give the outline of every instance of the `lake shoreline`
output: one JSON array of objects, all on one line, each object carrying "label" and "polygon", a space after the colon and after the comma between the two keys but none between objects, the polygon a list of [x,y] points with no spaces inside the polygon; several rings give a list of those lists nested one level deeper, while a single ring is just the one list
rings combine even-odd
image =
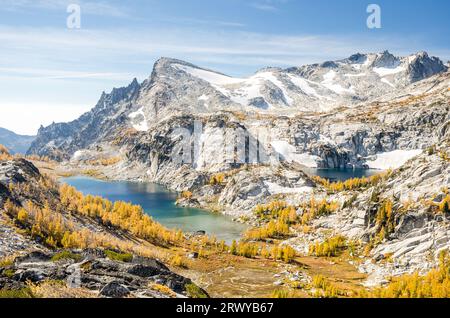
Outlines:
[{"label": "lake shoreline", "polygon": [[180,207],[176,205],[177,194],[160,185],[153,183],[122,181],[111,181],[99,180],[92,177],[82,176],[76,176],[67,178],[60,178],[60,181],[75,187],[79,191],[86,195],[95,195],[101,196],[113,202],[118,201],[125,201],[142,207],[144,211],[156,221],[169,228],[182,230],[183,232],[190,233],[205,231],[207,235],[215,236],[220,240],[224,240],[228,243],[240,239],[247,226],[241,223],[236,222],[226,215],[211,212],[204,209],[185,207]]}]

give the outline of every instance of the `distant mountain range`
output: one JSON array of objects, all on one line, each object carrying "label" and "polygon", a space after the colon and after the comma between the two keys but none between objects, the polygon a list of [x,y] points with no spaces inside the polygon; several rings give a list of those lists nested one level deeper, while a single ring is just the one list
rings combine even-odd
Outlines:
[{"label": "distant mountain range", "polygon": [[12,153],[18,153],[25,154],[28,150],[32,142],[35,140],[36,136],[19,135],[9,130],[0,127],[0,144],[4,145]]}]

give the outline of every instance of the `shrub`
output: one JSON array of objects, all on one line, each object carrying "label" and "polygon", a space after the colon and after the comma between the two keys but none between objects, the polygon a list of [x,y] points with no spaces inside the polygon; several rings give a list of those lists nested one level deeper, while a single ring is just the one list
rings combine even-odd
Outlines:
[{"label": "shrub", "polygon": [[9,151],[4,145],[0,144],[0,154],[10,155],[10,152]]},{"label": "shrub", "polygon": [[278,260],[283,261],[287,263],[289,263],[295,258],[296,254],[295,250],[289,246],[287,245],[285,246],[274,246],[270,251],[270,256],[274,261]]},{"label": "shrub", "polygon": [[239,243],[237,247],[237,254],[244,257],[248,258],[252,258],[258,255],[259,250],[259,246],[255,244],[240,242]]},{"label": "shrub", "polygon": [[199,287],[196,285],[192,283],[185,285],[186,291],[190,298],[209,298],[207,294]]},{"label": "shrub", "polygon": [[290,292],[288,290],[282,289],[278,289],[280,290],[274,290],[271,295],[271,298],[277,299],[281,299],[290,298]]},{"label": "shrub", "polygon": [[189,200],[192,198],[193,194],[191,191],[183,191],[181,194],[181,198]]},{"label": "shrub", "polygon": [[233,255],[237,255],[237,244],[235,239],[234,241],[233,239],[232,244],[230,248],[230,253]]},{"label": "shrub", "polygon": [[63,252],[56,253],[56,254],[52,256],[51,261],[56,262],[62,260],[73,260],[77,262],[82,260],[82,256],[77,254],[75,254],[69,251],[61,251]]},{"label": "shrub", "polygon": [[346,239],[342,236],[338,236],[326,239],[323,243],[317,243],[309,246],[309,255],[313,256],[322,257],[332,257],[337,256],[338,252],[344,248],[347,247],[346,243]]},{"label": "shrub", "polygon": [[15,258],[14,256],[8,256],[6,257],[5,257],[1,259],[0,260],[0,268],[9,266],[13,265]]},{"label": "shrub", "polygon": [[164,285],[156,284],[152,284],[150,285],[150,289],[151,289],[158,292],[168,296],[171,297],[176,297],[176,293],[173,291],[168,287]]},{"label": "shrub", "polygon": [[7,277],[10,278],[14,276],[16,272],[14,270],[10,269],[5,269],[7,270],[4,270],[2,274]]},{"label": "shrub", "polygon": [[28,218],[28,214],[26,210],[22,208],[23,209],[20,209],[17,216],[17,220],[21,223],[25,223],[26,222]]},{"label": "shrub", "polygon": [[386,180],[392,175],[392,171],[389,171],[369,177],[357,178],[350,179],[343,182],[341,181],[335,182],[331,182],[318,176],[312,177],[315,182],[324,186],[329,193],[335,193],[345,191],[353,190],[357,190],[371,186],[376,186],[381,182]]},{"label": "shrub", "polygon": [[304,212],[301,219],[301,225],[307,225],[314,219],[329,215],[335,212],[339,207],[338,203],[333,201],[329,202],[325,199],[321,200],[320,202],[316,201],[314,197],[308,202],[308,204],[303,206]]},{"label": "shrub", "polygon": [[364,297],[389,298],[450,298],[450,260],[447,251],[440,254],[439,267],[430,271],[426,276],[421,276],[417,273],[410,275],[406,275],[396,278],[392,278],[390,283],[385,287],[378,288],[367,294],[363,294]]},{"label": "shrub", "polygon": [[0,160],[11,160],[13,158],[10,154],[7,148],[4,146],[0,144]]},{"label": "shrub", "polygon": [[446,215],[449,215],[450,213],[450,195],[446,195],[446,196],[439,206],[439,210]]},{"label": "shrub", "polygon": [[34,298],[34,296],[32,293],[31,289],[27,288],[21,288],[23,289],[15,290],[10,290],[4,289],[0,290],[0,299],[3,298],[10,298],[14,299],[23,298]]},{"label": "shrub", "polygon": [[341,295],[345,295],[345,293],[341,291],[333,284],[327,280],[324,276],[320,275],[317,275],[313,277],[312,282],[312,286],[315,288],[323,290],[321,291],[323,292],[317,291],[316,290],[315,297],[332,298],[336,298],[340,296]]},{"label": "shrub", "polygon": [[224,183],[225,179],[225,174],[223,173],[218,173],[220,174],[213,175],[210,179],[210,180],[209,184],[214,186],[215,185],[222,185]]},{"label": "shrub", "polygon": [[87,164],[95,166],[111,166],[116,164],[120,162],[122,158],[118,157],[113,157],[111,158],[105,158],[94,160],[88,161]]},{"label": "shrub", "polygon": [[289,225],[281,219],[277,221],[271,221],[263,227],[248,230],[244,234],[245,239],[250,240],[264,240],[270,238],[283,238],[289,235],[290,231],[289,230]]},{"label": "shrub", "polygon": [[187,265],[185,261],[182,256],[178,255],[176,255],[171,258],[170,263],[173,266],[183,268],[187,268]]},{"label": "shrub", "polygon": [[281,215],[284,210],[288,208],[288,204],[284,201],[273,201],[268,204],[264,205],[259,205],[255,208],[254,212],[257,217],[263,219],[276,219]]},{"label": "shrub", "polygon": [[378,241],[381,242],[385,239],[384,238],[394,231],[395,227],[395,216],[393,210],[393,201],[387,199],[382,202],[377,212],[376,219],[376,223],[379,229],[378,234]]},{"label": "shrub", "polygon": [[122,262],[131,262],[133,259],[133,255],[129,253],[125,253],[117,252],[110,250],[105,250],[104,252],[109,259]]}]

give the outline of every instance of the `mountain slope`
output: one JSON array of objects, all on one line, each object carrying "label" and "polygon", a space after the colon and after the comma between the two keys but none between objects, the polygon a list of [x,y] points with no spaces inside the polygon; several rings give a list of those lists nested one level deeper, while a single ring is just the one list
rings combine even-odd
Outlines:
[{"label": "mountain slope", "polygon": [[49,155],[56,159],[67,159],[67,154],[72,154],[78,150],[85,148],[100,139],[111,140],[118,131],[129,125],[128,118],[123,113],[130,109],[133,101],[139,92],[140,86],[135,78],[129,86],[117,89],[113,89],[110,94],[103,93],[97,104],[91,111],[86,113],[76,120],[69,123],[55,123],[47,127],[41,127],[36,138],[27,152],[28,154]]},{"label": "mountain slope", "polygon": [[94,109],[71,123],[54,124],[48,127],[40,129],[36,140],[29,150],[29,154],[49,155],[58,159],[69,159],[76,151],[103,140],[112,140],[119,134],[130,128],[138,132],[146,132],[151,127],[173,116],[191,114],[212,114],[223,111],[253,112],[277,115],[307,113],[328,112],[343,106],[361,108],[367,103],[389,94],[399,95],[411,85],[446,71],[447,67],[438,59],[423,52],[405,57],[396,57],[388,52],[377,54],[357,54],[343,60],[286,69],[266,68],[247,78],[235,78],[179,60],[163,58],[156,62],[151,77],[140,84],[135,80],[127,87],[115,89],[109,94],[103,94]]},{"label": "mountain slope", "polygon": [[[193,286],[202,296],[207,296],[206,292],[193,284],[191,280],[173,272],[155,256],[160,252],[159,247],[176,246],[173,238],[164,240],[161,234],[170,231],[155,223],[158,228],[156,235],[145,237],[134,231],[123,227],[124,222],[132,217],[128,212],[126,219],[115,224],[100,217],[84,213],[81,205],[87,201],[79,192],[61,185],[49,177],[44,175],[30,162],[22,158],[0,158],[0,243],[0,256],[2,260],[0,267],[0,288],[1,292],[25,289],[30,281],[35,284],[49,284],[47,291],[54,291],[53,296],[43,295],[37,296],[53,298],[60,290],[68,293],[65,297],[77,297],[75,287],[85,297],[107,297],[111,298],[132,297],[168,298],[176,296],[181,297],[190,297]],[[148,225],[154,222],[142,212],[136,214],[137,208],[125,203],[117,204],[104,200],[103,204],[111,209],[106,215],[118,214],[128,207],[133,213],[135,222]],[[2,257],[15,255],[14,261],[6,262]],[[155,285],[165,288],[154,289]],[[65,202],[70,195],[76,195],[69,199]],[[56,280],[58,284],[52,285]],[[185,240],[183,235],[180,240]]]},{"label": "mountain slope", "polygon": [[28,150],[32,143],[36,137],[32,136],[18,135],[13,132],[3,128],[0,128],[0,143],[7,147],[11,153],[18,153],[25,154]]}]

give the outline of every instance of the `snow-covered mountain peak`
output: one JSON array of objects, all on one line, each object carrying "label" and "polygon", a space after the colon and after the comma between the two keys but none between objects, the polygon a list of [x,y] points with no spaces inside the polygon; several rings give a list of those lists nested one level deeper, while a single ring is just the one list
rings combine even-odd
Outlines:
[{"label": "snow-covered mountain peak", "polygon": [[388,51],[384,51],[383,53],[377,54],[373,62],[371,63],[371,67],[376,68],[397,68],[400,64],[401,63],[400,59],[389,52]]},{"label": "snow-covered mountain peak", "polygon": [[[284,69],[272,67],[264,68],[249,77],[233,77],[183,61],[169,58],[162,58],[156,62],[154,72],[152,77],[154,82],[160,83],[160,86],[183,87],[182,100],[189,100],[188,111],[205,112],[227,108],[234,108],[246,110],[283,111],[326,111],[339,106],[356,104],[376,98],[382,95],[404,87],[416,81],[429,77],[446,69],[440,60],[436,58],[430,58],[427,53],[423,52],[407,57],[398,57],[387,51],[377,53],[357,53],[346,59]],[[191,89],[186,91],[188,85]]]}]

